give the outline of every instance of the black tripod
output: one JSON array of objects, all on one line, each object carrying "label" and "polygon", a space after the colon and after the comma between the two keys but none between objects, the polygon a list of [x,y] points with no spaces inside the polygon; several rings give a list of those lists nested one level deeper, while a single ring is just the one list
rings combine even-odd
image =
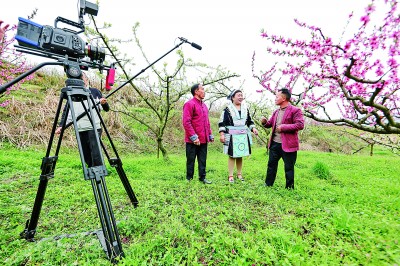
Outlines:
[{"label": "black tripod", "polygon": [[[78,79],[81,75],[80,67],[89,67],[93,68],[104,69],[104,66],[93,61],[89,62],[74,58],[70,61],[66,55],[55,54],[50,52],[32,48],[17,46],[17,51],[58,60],[57,62],[48,62],[42,63],[5,84],[0,86],[0,94],[4,93],[6,89],[43,67],[47,65],[53,65],[64,66],[66,74],[69,78],[66,82],[66,86],[62,90],[46,154],[42,161],[41,170],[40,181],[31,217],[27,222],[24,231],[19,235],[29,241],[34,241],[35,233],[45,193],[47,186],[48,180],[54,177],[54,173],[63,134],[65,129],[72,124],[74,125],[84,176],[85,180],[90,180],[92,185],[101,224],[103,236],[98,234],[101,243],[109,258],[114,261],[118,257],[124,256],[121,245],[120,239],[112,209],[104,177],[108,174],[104,164],[103,158],[101,155],[101,165],[90,167],[86,167],[84,159],[82,147],[77,126],[77,121],[84,116],[89,114],[93,118],[93,112],[96,111],[105,132],[116,157],[112,159],[108,153],[96,130],[93,129],[98,149],[101,146],[111,166],[115,168],[134,207],[137,207],[138,203],[137,199],[127,178],[120,159],[114,145],[97,108],[90,91],[85,89],[82,79]],[[50,156],[51,149],[63,100],[66,100],[67,109],[71,109],[73,123],[67,125],[64,123],[56,149],[54,156]],[[193,43],[182,37],[179,38],[181,42],[155,61],[125,82],[112,92],[105,97],[108,98],[167,55],[185,43],[189,43],[193,47],[199,50],[203,49],[200,45]],[[86,112],[76,117],[73,108],[73,102],[81,102]],[[93,128],[95,128],[95,122],[90,119]],[[87,101],[88,107],[83,103]]]},{"label": "black tripod", "polygon": [[[110,260],[115,261],[116,258],[124,256],[120,239],[105,180],[107,173],[100,147],[101,146],[108,159],[111,166],[115,167],[118,174],[131,201],[136,208],[138,201],[128,180],[117,152],[94,100],[89,89],[85,89],[82,79],[67,78],[66,85],[62,90],[47,149],[46,155],[42,160],[40,181],[31,217],[27,222],[24,231],[19,235],[29,241],[33,241],[45,193],[49,179],[54,178],[54,172],[59,152],[64,131],[68,125],[66,125],[66,119],[64,119],[60,136],[57,145],[54,156],[50,156],[52,146],[63,101],[66,100],[66,114],[71,113],[77,142],[85,180],[90,180],[91,182],[102,229],[102,235],[98,234],[100,241]],[[85,161],[82,145],[77,122],[82,116],[88,116],[92,127],[92,132],[95,136],[92,145],[101,157],[101,164],[87,167]],[[97,113],[100,123],[106,134],[116,157],[111,159],[104,144],[100,139],[99,134],[96,128],[94,118],[95,111]],[[86,111],[77,117],[74,111],[74,102],[80,102]]]}]

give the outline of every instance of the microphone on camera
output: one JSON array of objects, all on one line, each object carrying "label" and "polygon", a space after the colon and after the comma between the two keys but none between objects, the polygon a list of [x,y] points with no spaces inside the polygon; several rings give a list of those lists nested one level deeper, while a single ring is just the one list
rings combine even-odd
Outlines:
[{"label": "microphone on camera", "polygon": [[183,42],[185,42],[189,44],[193,47],[199,50],[203,49],[202,48],[201,46],[193,42],[189,42],[186,38],[181,37],[177,37]]},{"label": "microphone on camera", "polygon": [[110,68],[107,72],[105,88],[109,92],[114,84],[115,76],[115,66],[113,63]]}]

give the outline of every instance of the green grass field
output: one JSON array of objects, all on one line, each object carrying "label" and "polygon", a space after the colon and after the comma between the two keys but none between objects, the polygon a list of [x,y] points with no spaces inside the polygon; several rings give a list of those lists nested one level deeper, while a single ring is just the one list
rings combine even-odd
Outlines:
[{"label": "green grass field", "polygon": [[[251,157],[245,158],[243,172],[246,182],[227,183],[227,158],[213,147],[209,153],[207,164],[207,178],[214,182],[207,186],[195,180],[189,183],[185,179],[185,155],[170,155],[170,162],[147,155],[122,154],[121,158],[127,175],[139,201],[138,209],[133,207],[115,170],[107,165],[110,174],[106,178],[126,257],[118,264],[125,265],[362,265],[400,265],[400,211],[399,158],[393,155],[355,156],[299,151],[296,168],[295,191],[284,190],[284,175],[281,161],[275,186],[269,189],[263,186],[267,160],[265,149],[255,148]],[[18,150],[2,144],[0,152],[0,260],[6,265],[111,265],[97,238],[93,236],[85,236],[83,232],[94,231],[100,227],[90,182],[84,180],[77,151],[62,150],[58,161],[54,179],[49,181],[34,243],[18,238],[31,214],[39,182],[41,159],[45,154],[44,150]],[[76,234],[72,237],[54,240],[55,235]]]}]

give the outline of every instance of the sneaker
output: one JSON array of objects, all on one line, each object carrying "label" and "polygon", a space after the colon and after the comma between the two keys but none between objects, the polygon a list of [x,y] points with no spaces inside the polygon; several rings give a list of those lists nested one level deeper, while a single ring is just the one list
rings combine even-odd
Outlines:
[{"label": "sneaker", "polygon": [[199,181],[205,184],[211,184],[212,182],[206,179],[204,179],[202,180]]}]

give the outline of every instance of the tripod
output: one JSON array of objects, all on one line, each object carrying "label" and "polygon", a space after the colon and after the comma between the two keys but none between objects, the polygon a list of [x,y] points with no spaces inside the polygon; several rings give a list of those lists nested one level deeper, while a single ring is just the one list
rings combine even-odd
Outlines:
[{"label": "tripod", "polygon": [[[120,159],[111,138],[89,89],[85,89],[82,79],[68,78],[66,81],[66,86],[62,89],[45,157],[42,160],[40,180],[31,217],[26,223],[25,230],[19,235],[29,241],[34,241],[34,238],[39,217],[47,186],[49,179],[53,178],[64,131],[66,127],[66,119],[64,119],[60,135],[55,152],[54,156],[50,156],[50,154],[63,101],[66,100],[65,114],[71,113],[83,171],[84,179],[90,181],[92,186],[94,196],[102,229],[102,234],[98,234],[99,240],[111,261],[115,261],[116,258],[124,256],[116,222],[113,212],[105,180],[105,176],[108,174],[104,162],[103,156],[100,150],[101,146],[111,166],[115,168],[134,207],[137,207],[138,201],[127,178]],[[87,116],[92,127],[91,133],[95,138],[90,139],[93,152],[100,156],[100,163],[86,166],[84,153],[81,140],[80,134],[78,130],[78,120],[83,116]],[[106,134],[116,157],[111,158],[99,136],[94,119],[96,112],[100,123]],[[76,116],[74,108],[74,103],[81,103],[85,112],[78,116]]]},{"label": "tripod", "polygon": [[[127,178],[120,159],[114,145],[97,108],[93,98],[89,91],[84,88],[82,80],[78,79],[81,75],[81,67],[104,69],[104,65],[92,61],[90,62],[75,58],[68,59],[68,55],[53,53],[35,48],[18,46],[17,51],[58,60],[57,62],[48,62],[42,63],[5,84],[0,86],[0,94],[6,92],[6,89],[43,67],[47,65],[51,65],[64,66],[66,74],[69,78],[66,82],[66,87],[62,89],[58,106],[51,134],[47,148],[46,156],[42,160],[40,181],[33,208],[30,220],[27,220],[24,231],[19,235],[29,241],[34,241],[35,233],[45,193],[49,179],[53,178],[62,138],[65,128],[71,125],[64,122],[54,156],[50,156],[51,149],[63,100],[66,100],[67,109],[71,109],[72,118],[83,170],[85,180],[90,180],[92,185],[101,224],[103,236],[98,235],[101,243],[109,258],[114,261],[118,257],[124,256],[123,252],[104,177],[107,175],[107,170],[104,165],[103,157],[101,156],[102,164],[86,168],[79,132],[77,128],[77,121],[84,116],[89,114],[93,118],[93,108],[95,109],[115,155],[115,158],[111,158],[108,153],[96,130],[92,130],[99,150],[100,144],[111,166],[115,168],[134,207],[137,207],[138,202]],[[105,97],[110,97],[119,90],[174,50],[186,43],[199,50],[203,49],[200,45],[193,43],[182,37],[179,38],[181,42],[152,63],[122,84],[112,92]],[[74,115],[73,102],[81,102],[85,112],[77,117]],[[93,128],[95,123],[90,119]],[[88,107],[83,104],[86,100]]]}]

